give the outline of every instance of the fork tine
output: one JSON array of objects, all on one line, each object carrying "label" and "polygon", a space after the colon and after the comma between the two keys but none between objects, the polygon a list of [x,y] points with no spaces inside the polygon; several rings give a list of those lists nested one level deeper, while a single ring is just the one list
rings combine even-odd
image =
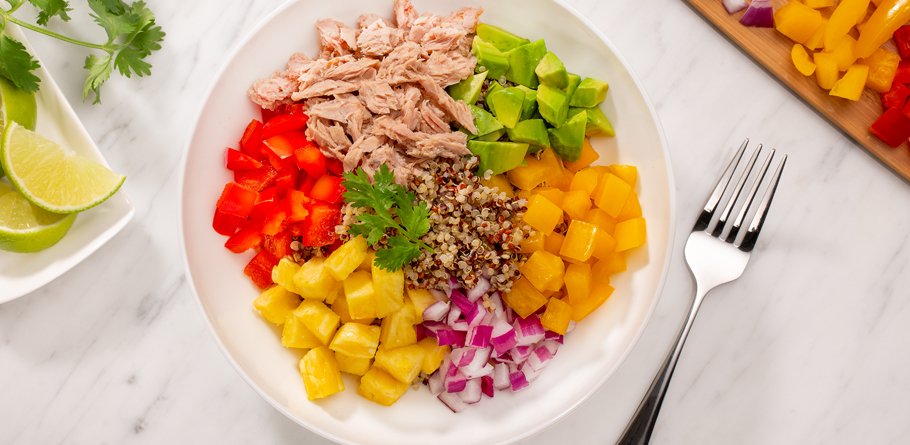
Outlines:
[{"label": "fork tine", "polygon": [[726,188],[729,184],[730,179],[737,166],[750,139],[746,138],[726,169],[713,190],[696,222],[693,231],[699,231],[706,230],[713,216],[717,205]]},{"label": "fork tine", "polygon": [[749,161],[737,182],[728,202],[720,216],[716,225],[712,233],[713,236],[718,237],[722,234],[728,218],[737,200],[738,200],[743,187],[748,179],[759,153],[761,152],[762,144],[759,144]]},{"label": "fork tine", "polygon": [[757,192],[761,185],[776,151],[773,148],[764,162],[744,203],[737,217],[734,222],[728,235],[725,240],[727,243],[734,243],[736,237],[747,214]]},{"label": "fork tine", "polygon": [[739,248],[741,251],[750,252],[754,247],[775,193],[784,167],[787,159],[787,155],[784,155],[761,202],[757,212],[750,225]]}]

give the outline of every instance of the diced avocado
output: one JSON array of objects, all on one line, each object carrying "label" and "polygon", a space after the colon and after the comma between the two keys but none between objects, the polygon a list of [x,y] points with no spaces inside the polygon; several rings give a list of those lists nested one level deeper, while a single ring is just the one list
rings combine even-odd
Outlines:
[{"label": "diced avocado", "polygon": [[509,61],[501,51],[491,44],[482,40],[481,38],[475,37],[472,44],[472,51],[477,60],[475,72],[488,72],[488,76],[492,79],[498,79],[506,73],[509,68]]},{"label": "diced avocado", "polygon": [[468,105],[471,111],[474,119],[474,123],[477,128],[478,132],[476,136],[483,136],[494,132],[503,128],[502,124],[492,115],[488,112],[474,105]]},{"label": "diced avocado", "polygon": [[[526,154],[530,155],[535,154],[541,151],[544,147],[531,144],[529,144],[529,146],[528,150]],[[521,165],[526,167],[527,163],[527,162],[526,161]]]},{"label": "diced avocado", "polygon": [[487,170],[492,170],[494,175],[506,172],[520,165],[523,161],[528,148],[528,144],[508,142],[490,142],[484,141],[472,140],[468,142],[468,149],[476,156],[480,158],[477,174],[482,177]]},{"label": "diced avocado", "polygon": [[530,43],[530,39],[522,38],[503,29],[492,25],[482,23],[477,25],[476,30],[476,35],[485,41],[490,43],[503,52],[508,51],[524,44]]},{"label": "diced avocado", "polygon": [[568,74],[563,63],[559,60],[555,54],[551,52],[547,52],[535,69],[535,72],[538,77],[540,83],[560,89],[565,89],[568,85]]},{"label": "diced avocado", "polygon": [[536,100],[537,95],[537,91],[533,89],[528,88],[522,85],[518,85],[516,88],[522,89],[525,93],[525,98],[520,119],[520,120],[524,120],[531,119],[533,115],[537,112],[538,106]]},{"label": "diced avocado", "polygon": [[499,90],[487,95],[487,103],[490,104],[496,117],[502,125],[508,128],[514,127],[518,122],[521,115],[525,97],[525,91],[514,87],[510,87]]},{"label": "diced avocado", "polygon": [[566,121],[561,127],[548,129],[549,140],[554,153],[564,160],[570,162],[577,162],[580,157],[585,136],[585,129],[587,121],[587,115],[586,111],[580,111],[574,116]]},{"label": "diced avocado", "polygon": [[470,76],[458,83],[448,87],[447,91],[452,98],[457,101],[460,100],[464,101],[466,104],[471,105],[475,104],[479,98],[484,81],[489,73],[485,71],[481,73]]},{"label": "diced avocado", "polygon": [[500,129],[482,136],[477,137],[476,140],[481,141],[498,141],[506,131],[505,127]]},{"label": "diced avocado", "polygon": [[590,108],[595,106],[604,100],[606,96],[608,88],[608,83],[591,78],[585,78],[580,84],[571,98],[570,105],[576,107]]},{"label": "diced avocado", "polygon": [[547,52],[545,41],[542,39],[537,41],[522,45],[515,48],[504,53],[505,58],[508,59],[509,65],[508,69],[505,73],[506,79],[514,83],[520,84],[530,88],[537,88],[539,84],[538,76],[534,71]]},{"label": "diced avocado", "polygon": [[486,103],[487,107],[491,112],[495,113],[495,111],[488,99],[490,95],[496,91],[505,88],[496,80],[492,80],[486,91],[484,93],[484,102]]},{"label": "diced avocado", "polygon": [[538,109],[543,118],[553,126],[556,127],[563,125],[566,119],[569,105],[565,92],[559,89],[545,85],[540,85],[538,89],[537,99]]},{"label": "diced avocado", "polygon": [[518,122],[514,128],[506,129],[510,140],[514,142],[521,142],[543,147],[550,146],[546,125],[543,119],[529,119]]},{"label": "diced avocado", "polygon": [[578,108],[570,107],[568,114],[569,119],[581,111],[587,111],[587,121],[585,133],[586,136],[600,135],[601,134],[612,137],[615,136],[615,132],[611,124],[603,112],[599,107],[585,108]]},{"label": "diced avocado", "polygon": [[577,75],[572,73],[568,73],[568,85],[565,89],[568,98],[570,102],[581,81],[581,77]]}]

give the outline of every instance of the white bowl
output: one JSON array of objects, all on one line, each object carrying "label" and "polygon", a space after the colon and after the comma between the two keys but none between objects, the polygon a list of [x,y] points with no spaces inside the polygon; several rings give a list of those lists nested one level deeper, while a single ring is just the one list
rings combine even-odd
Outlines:
[{"label": "white bowl", "polygon": [[223,147],[236,147],[245,125],[258,116],[258,108],[249,101],[245,91],[256,80],[284,67],[290,55],[298,50],[315,57],[319,49],[315,20],[329,17],[353,25],[360,14],[370,12],[392,17],[392,1],[349,0],[329,2],[291,1],[272,13],[230,57],[208,93],[185,155],[180,212],[181,238],[188,277],[204,319],[229,361],[252,387],[283,414],[322,436],[343,443],[435,444],[506,443],[531,436],[565,417],[603,386],[624,361],[644,329],[664,283],[674,232],[674,192],[665,140],[654,111],[642,87],[625,62],[597,28],[569,6],[550,0],[477,1],[415,0],[416,10],[444,14],[464,6],[484,6],[482,20],[533,40],[545,37],[548,48],[560,57],[572,72],[608,81],[611,89],[602,108],[617,130],[616,138],[594,138],[603,164],[620,163],[637,165],[641,176],[637,187],[648,226],[648,244],[629,255],[629,271],[614,276],[615,294],[572,333],[544,373],[527,389],[519,393],[501,392],[455,415],[425,389],[410,391],[391,407],[384,407],[357,396],[357,380],[345,375],[346,391],[317,402],[308,401],[297,365],[302,353],[280,346],[280,329],[268,325],[251,306],[259,292],[241,271],[253,254],[233,255],[222,246],[226,238],[215,233],[211,226],[215,202],[231,175],[223,166]]}]

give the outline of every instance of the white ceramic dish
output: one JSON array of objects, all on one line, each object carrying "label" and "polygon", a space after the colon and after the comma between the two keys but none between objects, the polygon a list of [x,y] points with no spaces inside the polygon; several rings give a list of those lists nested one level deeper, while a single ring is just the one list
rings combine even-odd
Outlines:
[{"label": "white ceramic dish", "polygon": [[529,389],[518,393],[498,392],[456,416],[426,390],[410,391],[389,409],[357,396],[355,379],[345,375],[346,391],[318,402],[308,402],[297,365],[302,353],[280,346],[280,330],[267,324],[251,307],[258,292],[241,270],[254,254],[233,255],[223,247],[225,239],[211,229],[214,204],[231,175],[223,166],[223,147],[235,147],[247,123],[260,115],[245,93],[253,81],[284,67],[290,55],[298,50],[313,56],[319,51],[315,20],[330,17],[353,25],[360,14],[370,12],[392,17],[392,1],[355,0],[340,2],[290,1],[266,18],[228,60],[205,98],[194,133],[185,152],[180,210],[181,238],[187,275],[203,317],[229,361],[244,379],[279,411],[318,434],[343,443],[434,444],[506,443],[529,437],[560,420],[594,394],[619,368],[643,331],[663,285],[674,234],[674,191],[666,144],[655,113],[638,80],[601,32],[571,7],[549,0],[465,1],[415,0],[417,11],[446,14],[463,6],[484,6],[482,20],[532,39],[546,38],[547,46],[575,73],[608,81],[612,87],[602,107],[616,129],[617,138],[597,138],[592,142],[601,154],[600,164],[622,163],[638,165],[640,176],[638,188],[648,225],[648,243],[629,256],[629,271],[615,276],[612,283],[617,289],[611,298],[570,335],[554,360]]},{"label": "white ceramic dish", "polygon": [[[81,262],[114,236],[132,219],[135,210],[125,191],[121,189],[107,201],[79,215],[66,236],[52,247],[36,253],[20,254],[0,251],[0,303],[7,302],[29,293],[53,280]],[[42,65],[35,73],[41,79],[39,91],[36,95],[37,103],[37,122],[36,131],[45,137],[71,149],[80,155],[110,168],[80,121],[52,78]],[[37,58],[32,48],[17,25],[8,22],[5,33],[23,43],[31,54]]]}]

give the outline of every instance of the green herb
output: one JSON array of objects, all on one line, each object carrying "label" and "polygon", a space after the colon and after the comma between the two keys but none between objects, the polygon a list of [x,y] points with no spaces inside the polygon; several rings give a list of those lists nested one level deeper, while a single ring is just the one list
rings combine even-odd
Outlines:
[{"label": "green herb", "polygon": [[[84,67],[89,71],[83,90],[83,101],[87,98],[90,92],[94,92],[95,96],[93,103],[100,103],[100,88],[115,68],[129,79],[133,73],[140,77],[151,74],[151,65],[144,60],[154,51],[160,50],[165,33],[155,23],[154,15],[141,0],[128,5],[121,0],[88,0],[88,5],[94,13],[90,15],[105,31],[109,40],[102,44],[89,43],[64,36],[40,27],[47,26],[50,19],[58,17],[63,21],[70,21],[68,13],[71,9],[68,0],[6,0],[11,8],[5,10],[0,7],[0,33],[5,27],[7,22],[74,44],[103,51],[105,55],[100,57],[94,54],[87,56]],[[0,74],[10,80],[20,89],[27,92],[37,92],[39,80],[33,73],[39,66],[21,43],[3,34],[0,38]],[[12,16],[26,2],[39,10],[36,20],[37,26],[20,20]]]},{"label": "green herb", "polygon": [[357,207],[372,209],[375,213],[363,213],[357,216],[358,223],[351,226],[349,232],[352,236],[363,235],[371,246],[375,244],[386,234],[388,229],[393,229],[397,233],[388,239],[388,248],[377,250],[375,263],[381,268],[390,271],[396,271],[420,256],[421,249],[433,250],[419,239],[430,230],[429,211],[426,202],[417,202],[416,194],[394,183],[394,175],[385,164],[374,176],[374,185],[362,168],[343,174],[346,191],[343,195],[346,201]]}]

